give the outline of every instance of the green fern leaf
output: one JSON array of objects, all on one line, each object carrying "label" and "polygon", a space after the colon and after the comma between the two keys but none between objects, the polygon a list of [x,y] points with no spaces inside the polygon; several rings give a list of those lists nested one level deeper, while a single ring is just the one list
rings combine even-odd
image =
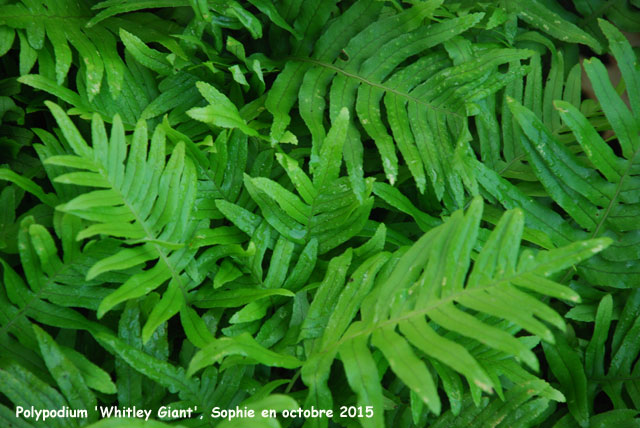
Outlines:
[{"label": "green fern leaf", "polygon": [[[249,193],[260,208],[267,222],[287,239],[299,244],[308,244],[313,238],[318,240],[318,253],[322,254],[341,244],[359,232],[362,228],[373,203],[373,199],[369,198],[360,203],[345,179],[338,177],[343,148],[346,143],[349,115],[345,108],[324,141],[320,155],[325,160],[314,172],[312,180],[301,171],[293,159],[281,154],[278,158],[302,199],[273,181],[265,178],[245,176],[245,185]],[[366,185],[367,197],[371,191],[371,180]]]},{"label": "green fern leaf", "polygon": [[[173,242],[189,239],[194,231],[195,223],[190,222],[190,213],[195,200],[196,178],[195,168],[184,153],[184,145],[177,145],[165,166],[164,156],[164,135],[158,129],[152,139],[151,147],[147,149],[147,130],[142,122],[137,126],[128,155],[124,132],[120,120],[116,116],[109,143],[101,120],[97,116],[92,120],[93,149],[89,147],[60,108],[51,103],[50,108],[57,118],[67,139],[77,155],[91,165],[92,175],[98,178],[98,185],[109,189],[90,192],[77,197],[56,209],[99,223],[100,227],[86,230],[79,236],[90,236],[99,233],[151,242],[136,247],[126,248],[95,265],[88,274],[89,279],[107,271],[124,269],[157,259],[155,266],[130,278],[119,288],[103,300],[98,311],[100,317],[117,304],[132,298],[143,296],[170,280],[168,290],[143,329],[143,338],[148,340],[156,327],[180,310],[181,304],[179,299],[186,290],[186,280],[180,273],[195,253],[189,247],[160,245],[160,241]],[[90,182],[67,179],[65,181],[93,186]],[[70,174],[55,178],[64,181]],[[170,193],[160,193],[160,189],[167,189]],[[140,187],[147,182],[148,188]]]},{"label": "green fern leaf", "polygon": [[[571,130],[587,158],[596,168],[584,167],[579,157],[573,154],[549,132],[547,128],[530,111],[514,102],[509,105],[527,137],[522,139],[523,146],[532,162],[534,170],[550,196],[581,226],[593,236],[605,234],[615,238],[619,242],[601,256],[604,260],[594,259],[584,267],[584,272],[596,281],[605,280],[596,266],[607,266],[606,271],[623,272],[621,262],[637,259],[637,255],[615,249],[635,234],[636,222],[631,219],[637,199],[632,190],[636,183],[635,171],[640,143],[635,130],[639,124],[610,84],[604,66],[596,59],[585,63],[585,68],[600,101],[602,108],[614,131],[622,150],[622,158],[617,157],[609,145],[601,138],[585,116],[569,103],[562,101],[554,102],[561,118]],[[637,71],[626,69],[624,78],[632,82],[637,81]],[[610,38],[618,37],[616,43],[622,43],[612,27],[606,27]],[[605,275],[620,285],[622,278]],[[617,55],[624,55],[624,48],[616,48]],[[623,275],[633,277],[637,273],[627,271]]]},{"label": "green fern leaf", "polygon": [[[553,333],[537,318],[564,329],[564,320],[547,306],[530,295],[531,291],[577,301],[579,296],[567,288],[546,278],[551,274],[603,250],[611,241],[606,238],[576,243],[562,248],[534,255],[527,251],[518,255],[524,220],[519,209],[506,213],[483,245],[470,270],[471,251],[477,235],[482,209],[481,200],[474,200],[467,215],[457,212],[441,226],[432,229],[410,248],[401,251],[396,261],[361,306],[362,328],[353,327],[339,340],[334,336],[311,354],[309,361],[316,359],[343,343],[363,335],[374,335],[372,343],[379,348],[390,362],[391,368],[434,412],[438,413],[440,404],[429,372],[423,364],[419,364],[414,348],[463,374],[473,384],[489,391],[496,380],[488,378],[474,353],[485,347],[513,357],[535,369],[539,363],[525,344],[504,331],[506,325],[515,325],[519,329],[525,329],[550,342],[554,341]],[[469,310],[506,320],[513,324],[494,325],[470,314]],[[472,340],[461,346],[454,338],[466,337]],[[471,342],[481,343],[484,347],[471,346]],[[488,302],[505,302],[498,306]],[[398,325],[401,335],[393,331]],[[322,301],[322,305],[336,305]],[[324,375],[316,371],[315,377]],[[324,370],[329,367],[325,361]]]}]

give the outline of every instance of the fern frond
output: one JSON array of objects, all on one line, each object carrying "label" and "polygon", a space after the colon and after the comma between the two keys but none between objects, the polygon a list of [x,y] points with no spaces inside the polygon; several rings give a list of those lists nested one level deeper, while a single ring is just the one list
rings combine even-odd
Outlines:
[{"label": "fern frond", "polygon": [[103,300],[98,310],[98,317],[102,316],[116,305],[129,299],[142,296],[161,286],[165,281],[169,281],[168,289],[145,329],[143,336],[148,339],[157,326],[180,310],[183,304],[188,282],[181,273],[196,251],[182,244],[190,239],[197,225],[191,218],[191,211],[195,202],[196,174],[194,165],[185,155],[184,143],[176,145],[169,160],[165,164],[165,137],[160,127],[156,129],[149,147],[146,127],[142,121],[137,127],[128,150],[121,121],[115,116],[110,140],[108,140],[102,120],[95,115],[92,122],[93,147],[89,147],[67,116],[56,104],[48,104],[75,154],[47,159],[47,163],[69,165],[69,159],[75,160],[75,165],[85,171],[73,172],[56,177],[58,182],[106,189],[85,193],[57,207],[61,211],[70,213],[96,223],[79,232],[78,239],[85,239],[99,234],[129,239],[129,244],[139,244],[119,251],[95,264],[86,275],[91,279],[105,272],[124,269],[156,260],[154,266],[130,278],[114,292]]},{"label": "fern frond", "polygon": [[[53,2],[17,2],[13,4],[3,5],[0,9],[0,24],[17,29],[25,34],[29,46],[23,44],[20,49],[34,49],[34,63],[39,51],[45,48],[45,37],[51,43],[55,56],[55,70],[53,75],[58,84],[62,84],[68,73],[72,63],[72,51],[69,45],[78,51],[83,59],[82,63],[87,83],[87,96],[91,99],[100,92],[104,74],[106,73],[113,93],[118,94],[122,83],[123,64],[115,49],[116,40],[113,34],[104,27],[88,29],[84,26],[92,14],[86,4],[66,1],[55,1]],[[34,64],[21,64],[22,74],[27,74]],[[41,67],[46,63],[41,59]],[[54,70],[47,70],[44,74]]]},{"label": "fern frond", "polygon": [[[332,319],[342,315],[335,311],[343,299],[351,299],[350,292],[345,291],[330,300],[322,298],[319,305],[333,309],[334,313],[327,323],[308,319],[307,323],[312,324],[324,332],[305,337],[322,338],[303,367],[303,381],[306,368],[313,369],[313,378],[305,378],[313,393],[315,384],[325,376],[337,348],[347,347],[349,342],[371,336],[372,344],[381,351],[395,374],[436,414],[441,406],[432,376],[419,355],[435,360],[468,378],[469,384],[486,391],[496,387],[497,377],[489,377],[479,355],[491,349],[504,357],[513,357],[537,371],[539,362],[526,344],[512,336],[514,332],[523,329],[553,344],[555,338],[546,323],[561,329],[565,326],[562,317],[535,297],[533,293],[574,301],[580,297],[569,288],[548,278],[552,274],[605,249],[611,241],[607,238],[579,242],[557,249],[533,254],[529,251],[519,252],[524,219],[521,211],[515,210],[507,212],[481,247],[471,267],[472,249],[476,246],[480,219],[482,214],[482,202],[476,198],[465,216],[458,210],[442,225],[431,230],[411,247],[399,251],[386,273],[377,280],[369,296],[361,302],[361,321],[352,324],[346,332],[348,322],[330,330],[321,326],[332,325]],[[361,405],[372,405],[382,399],[363,396]],[[340,281],[340,277],[329,268],[327,279]],[[320,298],[323,282],[312,305]],[[359,345],[360,352],[371,352]],[[507,323],[496,323],[491,320],[503,320]],[[471,343],[481,343],[480,349]],[[368,277],[375,276],[375,270]],[[363,386],[356,386],[358,392]]]},{"label": "fern frond", "polygon": [[[621,31],[638,28],[640,1],[591,1],[349,0],[130,0],[0,0],[0,151],[6,155],[0,163],[0,426],[142,426],[131,419],[101,419],[97,407],[194,409],[189,417],[149,423],[158,426],[291,426],[521,427],[637,426],[640,401],[640,291],[639,209],[640,81],[636,53]],[[289,417],[216,420],[211,408],[236,409],[333,411],[333,417]],[[16,407],[88,409],[88,420],[17,418]],[[617,86],[610,80],[605,58],[615,59],[623,79]],[[587,48],[600,56],[582,61]]]},{"label": "fern frond", "polygon": [[[21,42],[19,47],[21,61],[19,82],[59,97],[90,118],[93,112],[98,111],[107,122],[118,112],[126,124],[133,126],[141,117],[147,119],[169,111],[162,109],[164,105],[175,106],[186,104],[184,111],[200,101],[193,85],[196,79],[188,74],[178,77],[174,76],[175,68],[188,64],[187,56],[179,43],[166,32],[179,32],[179,27],[173,21],[152,19],[143,13],[131,13],[122,17],[115,17],[116,13],[95,15],[88,2],[59,1],[13,2],[0,7],[0,25],[19,34]],[[161,87],[160,92],[167,92],[163,98],[151,83],[154,79],[152,75],[136,69],[135,60],[146,66],[162,65],[164,74],[167,78],[164,86],[174,89],[173,91]],[[155,42],[161,44],[169,53],[160,52],[147,46],[144,42]],[[67,82],[71,65],[79,67],[75,82]],[[135,58],[123,58],[118,51],[120,41],[124,42],[127,52]],[[175,6],[177,2],[163,2],[168,4],[154,4],[154,7]],[[37,62],[39,74],[28,74]],[[141,9],[129,5],[123,9],[130,12]],[[79,55],[74,63],[74,52]],[[139,2],[149,7],[149,2]],[[69,87],[77,87],[77,93]],[[108,86],[104,84],[105,76]]]},{"label": "fern frond", "polygon": [[[318,151],[326,134],[324,113],[327,103],[331,122],[342,108],[348,108],[377,146],[386,176],[391,184],[396,182],[398,174],[397,146],[421,192],[425,191],[428,176],[438,198],[443,199],[446,188],[448,194],[445,199],[454,206],[462,204],[464,192],[458,171],[460,167],[452,163],[454,148],[459,137],[448,129],[463,130],[466,126],[467,109],[523,73],[523,69],[514,69],[503,75],[493,75],[498,65],[530,57],[531,51],[511,49],[493,49],[470,51],[463,60],[452,64],[439,51],[427,56],[429,49],[453,39],[478,23],[483,14],[472,14],[427,26],[421,25],[441,3],[437,1],[421,3],[401,13],[376,18],[376,9],[361,0],[327,27],[310,58],[293,58],[278,77],[267,97],[266,108],[275,115],[271,135],[278,139],[289,121],[288,111],[295,101],[297,88],[300,114],[311,132],[313,141],[311,160],[312,167],[320,162]],[[358,141],[358,130],[351,122],[344,157],[355,193],[361,196],[364,188],[362,177],[362,146]],[[398,68],[416,55],[422,55],[419,60]],[[385,119],[380,101],[384,98],[387,115]],[[336,44],[348,34],[349,38],[343,46]],[[360,8],[366,8],[366,14],[355,14]],[[294,78],[287,70],[294,70],[299,77]],[[348,57],[340,59],[341,49]]]},{"label": "fern frond", "polygon": [[318,253],[323,254],[348,240],[361,230],[373,205],[373,200],[370,196],[373,184],[368,180],[365,194],[367,198],[362,202],[358,201],[348,181],[338,177],[348,130],[349,115],[347,109],[343,109],[323,143],[320,154],[323,161],[314,172],[312,180],[302,171],[295,160],[284,154],[279,154],[278,159],[300,196],[296,195],[275,182],[266,178],[245,176],[245,185],[249,193],[260,208],[267,222],[276,230],[289,240],[298,244],[305,245],[315,239],[318,243]]},{"label": "fern frond", "polygon": [[[550,132],[548,128],[529,110],[515,102],[509,104],[526,137],[522,139],[523,147],[532,164],[532,168],[550,196],[592,237],[603,235],[613,237],[617,242],[599,256],[582,267],[582,272],[593,281],[621,286],[623,278],[632,279],[639,273],[628,269],[627,264],[638,260],[638,255],[625,251],[629,243],[635,241],[637,233],[636,217],[638,204],[637,189],[639,180],[637,176],[640,147],[638,114],[640,106],[636,94],[631,95],[633,114],[615,91],[601,62],[597,58],[585,62],[584,66],[604,113],[614,132],[621,149],[622,157],[616,156],[610,145],[605,142],[587,118],[572,104],[559,100],[554,103],[560,116],[572,132],[584,155],[580,156],[574,154]],[[636,60],[629,45],[615,27],[603,21],[601,25],[608,38],[615,47],[613,51],[620,64]],[[640,77],[637,70],[626,67],[622,72],[631,89],[637,87]]]}]

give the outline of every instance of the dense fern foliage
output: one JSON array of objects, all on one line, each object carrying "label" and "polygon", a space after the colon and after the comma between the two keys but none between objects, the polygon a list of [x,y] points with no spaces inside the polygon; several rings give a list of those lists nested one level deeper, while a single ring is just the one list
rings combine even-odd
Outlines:
[{"label": "dense fern foliage", "polygon": [[0,413],[2,427],[331,427],[640,427],[640,70],[637,51],[630,42],[640,30],[640,1],[508,0],[482,2],[465,0],[152,0],[0,0]]}]

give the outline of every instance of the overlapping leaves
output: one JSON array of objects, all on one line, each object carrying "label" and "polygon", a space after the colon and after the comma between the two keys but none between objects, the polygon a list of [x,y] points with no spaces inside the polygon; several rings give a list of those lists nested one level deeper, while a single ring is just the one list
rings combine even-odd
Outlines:
[{"label": "overlapping leaves", "polygon": [[[445,198],[449,203],[461,205],[464,195],[460,171],[462,166],[453,154],[458,145],[463,152],[467,139],[467,110],[472,103],[496,91],[523,73],[522,69],[512,70],[505,74],[494,73],[499,65],[528,57],[529,51],[513,49],[490,49],[476,52],[456,36],[471,28],[482,18],[482,14],[472,14],[430,25],[421,25],[442,2],[432,1],[417,4],[401,13],[390,15],[380,15],[381,3],[363,0],[355,3],[337,19],[331,22],[314,47],[309,58],[297,56],[287,63],[268,94],[265,107],[275,116],[271,131],[273,138],[279,139],[290,120],[289,110],[297,99],[299,112],[309,129],[315,143],[325,138],[325,109],[328,105],[330,122],[334,121],[342,108],[348,108],[374,142],[379,152],[385,175],[391,184],[396,182],[398,174],[398,159],[395,148],[401,153],[420,191],[424,193],[428,178],[439,199]],[[355,124],[351,122],[344,156],[355,191],[359,194],[365,190],[362,181],[362,147]],[[437,45],[444,45],[454,59],[453,63],[446,56],[427,52]],[[319,162],[317,149],[311,156],[312,165]],[[417,57],[416,61],[398,69],[399,65]]]},{"label": "overlapping leaves", "polygon": [[[365,426],[601,426],[637,424],[639,325],[637,226],[640,89],[636,54],[618,29],[634,29],[636,2],[472,2],[461,0],[406,2],[301,0],[199,1],[176,0],[80,2],[9,1],[0,5],[0,64],[8,77],[0,81],[0,147],[8,154],[0,170],[0,260],[3,286],[0,295],[0,421],[9,426],[17,422],[9,405],[87,408],[106,403],[145,408],[197,406],[202,419],[178,422],[185,425],[235,426],[207,418],[211,407],[335,409],[343,404],[374,408],[374,415],[355,420],[310,418],[306,426],[358,424]],[[614,55],[624,83],[614,88],[600,59],[576,60],[589,49]],[[583,100],[582,67],[597,99]],[[92,426],[134,426],[134,421],[113,419]],[[278,426],[276,419],[252,419],[256,426]]]},{"label": "overlapping leaves", "polygon": [[[639,107],[636,91],[639,75],[635,67],[621,66],[621,71],[628,88],[631,112],[615,91],[601,62],[596,58],[584,62],[584,66],[608,123],[614,133],[621,155],[616,155],[611,145],[606,142],[586,116],[574,105],[564,100],[555,100],[557,118],[565,123],[579,147],[579,152],[575,154],[552,133],[551,122],[541,120],[533,111],[510,99],[507,104],[522,132],[519,138],[532,170],[551,198],[566,211],[581,230],[573,228],[558,218],[556,214],[539,206],[539,217],[529,219],[535,227],[543,230],[559,242],[567,242],[576,238],[605,235],[613,238],[615,242],[606,252],[583,265],[580,270],[593,282],[622,288],[638,280],[637,264],[638,254],[633,250],[637,237],[638,182],[637,177],[638,152],[640,147],[638,136],[639,122],[636,115]],[[622,34],[607,22],[601,20],[601,25],[610,43],[612,51],[620,64],[636,62],[636,56]],[[496,185],[495,178],[480,179],[492,193],[505,195]],[[513,193],[502,202],[508,207],[515,194]]]}]

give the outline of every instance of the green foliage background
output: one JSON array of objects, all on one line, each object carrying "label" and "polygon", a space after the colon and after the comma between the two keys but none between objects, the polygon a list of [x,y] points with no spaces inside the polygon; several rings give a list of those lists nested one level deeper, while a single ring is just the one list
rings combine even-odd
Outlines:
[{"label": "green foliage background", "polygon": [[[640,1],[294,0],[106,0],[0,0],[0,265],[0,424],[12,427],[122,426],[489,427],[640,427],[640,155],[640,70],[636,53],[623,33],[640,31]],[[130,420],[99,420],[95,406],[197,408],[194,418],[143,424]],[[213,407],[255,409],[336,409],[334,418],[222,420],[208,417]],[[15,407],[89,409],[89,419],[15,418]],[[340,406],[372,407],[372,417],[340,418]],[[614,86],[603,61],[615,64],[623,79]],[[583,95],[588,85],[596,96]]]}]

